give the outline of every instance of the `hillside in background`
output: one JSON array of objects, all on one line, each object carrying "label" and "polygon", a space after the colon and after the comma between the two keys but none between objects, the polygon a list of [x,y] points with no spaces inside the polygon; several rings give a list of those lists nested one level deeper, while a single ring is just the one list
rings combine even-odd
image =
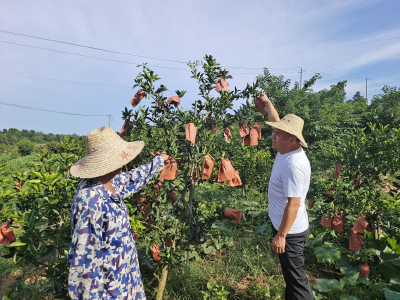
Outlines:
[{"label": "hillside in background", "polygon": [[[21,130],[21,131],[15,128],[11,128],[9,129],[3,129],[0,133],[0,144],[8,145],[12,145],[17,144],[20,140],[27,139],[32,142],[40,144],[52,142],[58,142],[62,140],[67,135],[50,133],[46,134],[42,132],[37,132],[33,130],[29,130],[25,129]],[[71,137],[79,137],[75,134],[72,134]]]}]

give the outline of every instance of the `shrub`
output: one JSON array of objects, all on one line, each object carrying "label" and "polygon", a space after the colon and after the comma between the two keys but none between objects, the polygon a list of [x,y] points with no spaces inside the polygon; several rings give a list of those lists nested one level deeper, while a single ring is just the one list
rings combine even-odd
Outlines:
[{"label": "shrub", "polygon": [[18,150],[18,153],[22,156],[30,155],[33,152],[34,148],[34,143],[33,143],[26,139],[22,140],[17,143]]}]

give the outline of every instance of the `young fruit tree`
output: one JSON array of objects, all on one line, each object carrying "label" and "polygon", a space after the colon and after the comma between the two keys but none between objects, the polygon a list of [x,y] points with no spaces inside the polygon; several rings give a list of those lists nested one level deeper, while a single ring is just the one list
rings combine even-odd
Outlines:
[{"label": "young fruit tree", "polygon": [[[159,178],[148,185],[129,204],[133,231],[137,231],[139,252],[143,252],[145,261],[151,266],[161,269],[158,288],[158,299],[162,299],[163,291],[165,287],[169,265],[186,263],[188,267],[190,257],[196,255],[194,246],[205,242],[207,232],[213,222],[223,216],[222,209],[202,209],[200,214],[200,208],[208,205],[206,200],[198,197],[196,190],[199,186],[212,184],[227,185],[233,188],[241,185],[241,175],[238,171],[233,158],[240,155],[245,146],[237,131],[240,119],[233,112],[234,102],[242,98],[248,99],[256,93],[255,86],[248,86],[242,92],[236,89],[230,90],[228,80],[232,78],[227,70],[223,69],[212,56],[205,55],[204,62],[195,61],[188,63],[192,73],[191,78],[195,79],[199,86],[199,98],[192,101],[192,109],[184,109],[180,105],[188,98],[184,90],[178,90],[168,98],[166,85],[154,86],[160,78],[144,64],[135,81],[134,88],[140,88],[132,100],[134,111],[126,109],[123,113],[124,125],[123,136],[129,140],[144,140],[146,145],[140,156],[136,159],[135,164],[146,161],[158,151],[166,151],[170,157],[165,163],[165,167]],[[140,101],[147,101],[151,99],[151,106],[147,108],[137,106]]]}]

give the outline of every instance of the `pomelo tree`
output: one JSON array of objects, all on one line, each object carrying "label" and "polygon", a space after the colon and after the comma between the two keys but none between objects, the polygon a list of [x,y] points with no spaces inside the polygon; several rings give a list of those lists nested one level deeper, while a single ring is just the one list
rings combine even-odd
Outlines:
[{"label": "pomelo tree", "polygon": [[[176,91],[174,97],[166,98],[167,87],[163,85],[155,86],[160,78],[144,64],[135,81],[134,88],[140,88],[132,101],[135,109],[123,111],[124,124],[132,124],[133,128],[126,140],[144,140],[146,145],[134,165],[150,160],[149,152],[166,150],[172,159],[168,166],[176,164],[177,171],[170,180],[156,180],[151,182],[130,205],[132,217],[132,227],[139,233],[138,246],[146,251],[147,257],[152,256],[153,263],[162,269],[159,285],[158,299],[161,299],[167,276],[168,266],[175,264],[189,263],[189,258],[196,254],[194,245],[205,242],[208,230],[214,221],[221,218],[224,204],[199,197],[195,190],[201,185],[216,184],[223,186],[225,181],[231,186],[241,186],[238,177],[232,180],[221,178],[219,170],[226,168],[220,165],[228,160],[239,173],[234,173],[243,179],[251,181],[248,176],[242,177],[249,166],[242,161],[245,153],[248,164],[253,160],[248,146],[243,146],[243,140],[238,133],[239,122],[246,113],[238,114],[234,110],[234,103],[240,99],[250,100],[257,94],[256,85],[248,85],[242,92],[236,88],[228,88],[229,72],[221,67],[212,56],[205,55],[203,62],[196,61],[188,63],[192,73],[191,78],[197,81],[199,88],[199,95],[191,101],[192,109],[186,109],[179,105],[184,101],[186,108],[189,96],[185,95],[185,91]],[[146,92],[146,97],[152,100],[151,107],[136,107],[141,100],[142,91]],[[209,166],[203,168],[204,158],[214,162],[214,166],[206,177],[204,173]],[[260,160],[260,165],[265,165],[270,155],[268,151]],[[248,104],[249,110],[245,110],[248,116],[250,110],[254,112],[254,105]],[[259,118],[265,118],[259,113]]]}]

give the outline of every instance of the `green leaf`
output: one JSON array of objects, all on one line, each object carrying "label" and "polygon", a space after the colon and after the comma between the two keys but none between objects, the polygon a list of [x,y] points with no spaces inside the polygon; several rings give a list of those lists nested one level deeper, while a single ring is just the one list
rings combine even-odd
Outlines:
[{"label": "green leaf", "polygon": [[[383,288],[387,287],[387,284],[385,283],[373,283],[375,284],[370,284],[369,286],[369,288],[373,291],[377,292],[382,291]],[[369,282],[371,281],[361,281],[364,280],[368,280],[364,278],[361,279],[359,279],[360,284],[361,283],[367,282],[371,283]]]},{"label": "green leaf", "polygon": [[17,247],[24,246],[27,244],[25,243],[20,242],[16,241],[18,242],[14,242],[10,244],[10,247]]},{"label": "green leaf", "polygon": [[378,272],[384,276],[384,278],[388,280],[394,278],[399,274],[400,274],[400,256],[395,254],[381,253],[381,264],[379,264],[378,268]]},{"label": "green leaf", "polygon": [[266,228],[264,225],[261,225],[261,226],[254,228],[254,233],[262,233],[266,232],[267,229]]},{"label": "green leaf", "polygon": [[390,280],[390,284],[393,285],[398,285],[400,288],[400,279],[398,278],[393,278]]},{"label": "green leaf", "polygon": [[387,241],[390,245],[393,251],[394,250],[396,252],[398,251],[396,251],[399,247],[400,249],[400,247],[395,239],[388,238],[386,239]]},{"label": "green leaf", "polygon": [[40,221],[38,221],[34,223],[34,227],[37,227],[42,225],[46,225],[48,222],[49,221],[42,220]]},{"label": "green leaf", "polygon": [[387,300],[400,300],[400,293],[396,291],[391,290],[387,288],[384,289],[384,294]]},{"label": "green leaf", "polygon": [[355,267],[354,269],[350,263],[349,258],[346,256],[341,256],[338,262],[337,263],[339,266],[341,272],[348,280],[350,285],[355,285],[356,282],[359,277],[359,272]]},{"label": "green leaf", "polygon": [[42,174],[38,172],[33,172],[34,175],[40,178],[43,178]]},{"label": "green leaf", "polygon": [[317,279],[316,283],[314,287],[321,292],[329,292],[333,290],[340,289],[342,288],[342,285],[338,280],[334,279],[325,279],[321,278],[323,279]]},{"label": "green leaf", "polygon": [[36,212],[35,208],[34,210],[33,208],[29,214],[28,219],[28,227],[32,229],[33,229],[35,217]]},{"label": "green leaf", "polygon": [[37,250],[34,246],[35,245],[30,245],[29,248],[30,249],[33,256],[38,260],[39,260],[39,254]]},{"label": "green leaf", "polygon": [[320,246],[316,248],[315,248],[314,252],[317,258],[318,262],[323,263],[333,263],[339,260],[341,256],[341,252],[343,251],[340,246],[334,245],[323,245],[325,246]]},{"label": "green leaf", "polygon": [[212,246],[208,246],[210,247],[203,247],[203,250],[205,254],[215,253],[217,252],[215,248]]},{"label": "green leaf", "polygon": [[323,232],[312,239],[309,239],[307,243],[307,246],[310,246],[322,241],[323,238],[326,233],[325,231]]},{"label": "green leaf", "polygon": [[27,182],[32,183],[39,183],[42,181],[40,179],[36,179],[34,180],[30,180]]}]

